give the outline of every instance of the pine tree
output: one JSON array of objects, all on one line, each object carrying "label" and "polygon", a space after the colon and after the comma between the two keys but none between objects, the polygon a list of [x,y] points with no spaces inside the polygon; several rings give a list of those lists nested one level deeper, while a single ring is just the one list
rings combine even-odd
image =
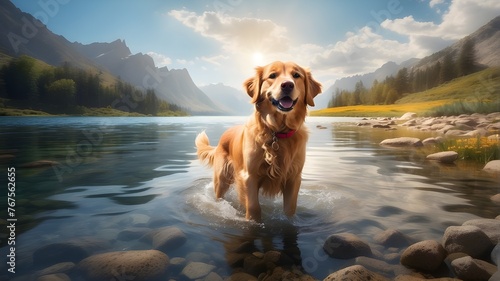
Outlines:
[{"label": "pine tree", "polygon": [[441,66],[439,77],[439,82],[440,84],[445,83],[455,78],[456,77],[455,72],[454,64],[452,55],[451,51],[444,56],[442,65]]},{"label": "pine tree", "polygon": [[37,94],[36,74],[34,68],[35,64],[35,60],[33,58],[23,55],[18,58],[11,61],[5,68],[3,72],[3,78],[5,82],[5,88],[7,92],[9,98],[21,100],[37,100]]},{"label": "pine tree", "polygon": [[464,44],[462,46],[458,60],[458,68],[459,76],[464,76],[473,73],[475,69],[476,58],[475,51],[475,44],[471,37],[466,37],[465,40]]},{"label": "pine tree", "polygon": [[397,74],[395,84],[395,89],[397,93],[397,94],[400,98],[404,93],[406,93],[410,92],[410,86],[408,69],[406,67],[401,69],[400,69]]}]

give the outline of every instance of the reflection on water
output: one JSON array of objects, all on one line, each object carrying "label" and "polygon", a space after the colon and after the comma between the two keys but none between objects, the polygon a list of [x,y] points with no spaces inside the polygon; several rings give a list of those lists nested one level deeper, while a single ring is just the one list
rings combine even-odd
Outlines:
[{"label": "reflection on water", "polygon": [[[388,149],[377,145],[382,139],[401,135],[427,137],[421,133],[399,130],[390,132],[353,126],[355,119],[339,118],[309,118],[307,122],[311,132],[296,216],[290,219],[283,215],[281,198],[262,198],[263,224],[245,222],[243,208],[239,205],[235,190],[229,191],[224,200],[214,200],[211,171],[196,161],[194,138],[199,131],[206,130],[213,145],[226,128],[244,122],[245,118],[192,117],[174,118],[3,118],[0,127],[0,162],[4,171],[9,167],[16,167],[16,181],[17,251],[19,272],[33,272],[32,253],[41,246],[81,237],[93,237],[111,241],[109,250],[145,249],[149,246],[136,239],[125,241],[117,238],[120,232],[133,227],[154,228],[173,225],[183,230],[188,237],[187,244],[167,254],[171,257],[185,257],[194,251],[211,254],[211,261],[223,272],[230,273],[236,251],[245,244],[246,251],[283,251],[318,280],[352,262],[329,259],[321,249],[326,238],[333,233],[350,232],[373,244],[373,235],[389,228],[395,228],[417,240],[439,239],[447,226],[460,224],[469,219],[480,217],[491,218],[499,214],[499,209],[488,198],[499,191],[499,177],[481,172],[478,166],[445,166],[425,161],[425,155],[419,150]],[[39,160],[57,161],[58,165],[35,168],[22,167]],[[7,252],[5,234],[2,234],[2,257]],[[5,191],[0,197],[6,202]]]}]

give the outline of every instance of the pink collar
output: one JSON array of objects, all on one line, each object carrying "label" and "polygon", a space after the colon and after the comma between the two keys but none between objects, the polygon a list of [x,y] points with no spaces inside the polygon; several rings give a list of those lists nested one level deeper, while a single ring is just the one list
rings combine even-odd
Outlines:
[{"label": "pink collar", "polygon": [[292,137],[295,133],[296,132],[295,130],[291,130],[286,133],[276,133],[274,134],[277,138],[282,139],[288,138]]}]

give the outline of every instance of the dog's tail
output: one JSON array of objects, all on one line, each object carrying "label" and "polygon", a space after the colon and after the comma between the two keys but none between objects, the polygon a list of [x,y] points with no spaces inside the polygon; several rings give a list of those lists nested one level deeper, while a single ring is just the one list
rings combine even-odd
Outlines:
[{"label": "dog's tail", "polygon": [[198,157],[201,161],[206,163],[210,166],[213,166],[214,160],[215,151],[215,147],[211,146],[210,146],[208,137],[204,131],[199,134],[198,135],[195,140],[195,144],[197,148],[197,153]]}]

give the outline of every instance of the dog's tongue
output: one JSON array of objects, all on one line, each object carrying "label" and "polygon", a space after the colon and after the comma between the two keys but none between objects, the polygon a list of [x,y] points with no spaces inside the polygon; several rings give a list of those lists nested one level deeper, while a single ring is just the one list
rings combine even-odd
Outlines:
[{"label": "dog's tongue", "polygon": [[293,105],[293,100],[289,97],[285,97],[279,100],[279,102],[280,106],[286,109],[291,108]]}]

